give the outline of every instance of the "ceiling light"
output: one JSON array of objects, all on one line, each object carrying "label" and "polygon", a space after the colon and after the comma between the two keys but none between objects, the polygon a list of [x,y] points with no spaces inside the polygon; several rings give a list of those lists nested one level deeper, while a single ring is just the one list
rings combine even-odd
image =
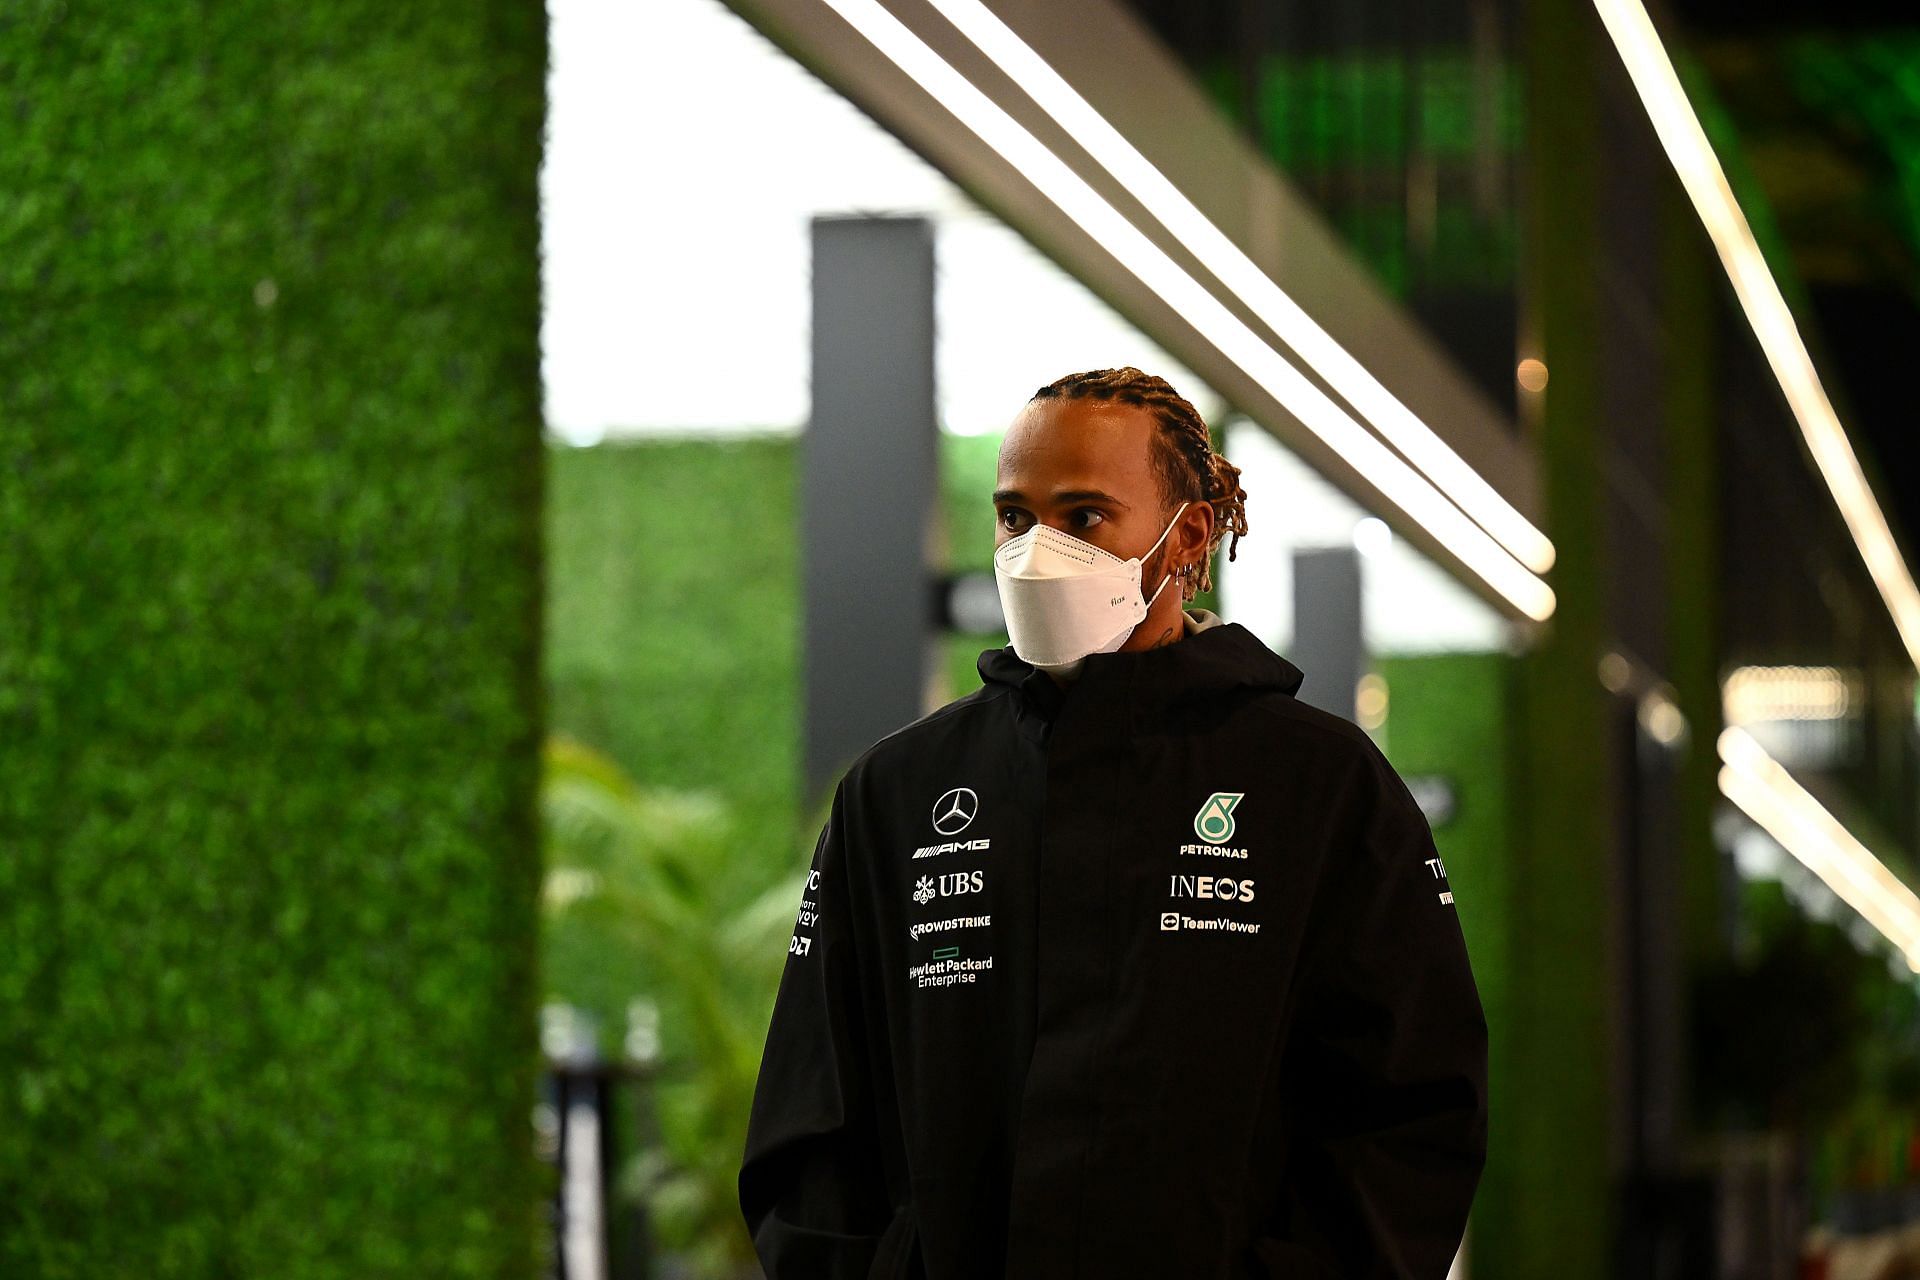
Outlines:
[{"label": "ceiling light", "polygon": [[1280,403],[1314,435],[1520,613],[1539,621],[1551,616],[1555,604],[1553,590],[1421,475],[1377,439],[1155,244],[1041,142],[875,0],[826,0],[827,4],[1009,164],[1224,356]]},{"label": "ceiling light", "polygon": [[1006,23],[978,0],[930,0],[935,7],[1140,202],[1150,214],[1392,444],[1524,565],[1541,574],[1552,568],[1554,545],[1306,312]]},{"label": "ceiling light", "polygon": [[1837,820],[1744,730],[1730,726],[1719,736],[1719,753],[1725,763],[1718,776],[1722,792],[1898,948],[1915,971],[1920,973],[1920,898]]},{"label": "ceiling light", "polygon": [[1731,672],[1723,685],[1723,717],[1728,724],[1742,725],[1759,721],[1806,721],[1843,719],[1855,712],[1856,695],[1850,686],[1858,682],[1834,667],[1745,666]]},{"label": "ceiling light", "polygon": [[1785,396],[1823,478],[1890,613],[1911,661],[1920,668],[1920,594],[1823,387],[1786,303],[1641,0],[1593,0],[1623,60],[1657,134],[1716,249],[1742,307]]}]

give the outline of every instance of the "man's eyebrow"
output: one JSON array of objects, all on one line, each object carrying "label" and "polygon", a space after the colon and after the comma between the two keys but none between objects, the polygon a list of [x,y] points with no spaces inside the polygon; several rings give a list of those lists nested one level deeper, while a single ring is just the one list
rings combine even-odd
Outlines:
[{"label": "man's eyebrow", "polygon": [[[1052,494],[1050,500],[1055,503],[1082,502],[1096,502],[1124,509],[1128,508],[1128,504],[1108,492],[1092,489],[1060,490]],[[994,503],[1018,503],[1027,501],[1024,494],[1016,490],[996,490],[991,498]]]}]

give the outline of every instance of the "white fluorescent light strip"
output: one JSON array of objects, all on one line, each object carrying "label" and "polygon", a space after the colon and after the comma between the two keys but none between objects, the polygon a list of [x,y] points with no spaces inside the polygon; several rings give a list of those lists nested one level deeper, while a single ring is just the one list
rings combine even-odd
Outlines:
[{"label": "white fluorescent light strip", "polygon": [[1552,542],[1322,328],[1195,205],[1011,28],[978,0],[930,0],[935,7],[1136,198],[1182,244],[1445,493],[1527,567],[1540,574],[1552,568],[1555,553]]},{"label": "white fluorescent light strip", "polygon": [[1741,725],[1755,721],[1834,721],[1856,714],[1847,676],[1834,667],[1778,666],[1744,666],[1731,671],[1723,686],[1723,717],[1728,724]]},{"label": "white fluorescent light strip", "polygon": [[1711,238],[1741,304],[1820,470],[1914,664],[1920,668],[1920,594],[1831,404],[1784,299],[1641,0],[1593,0],[1619,52],[1661,142]]},{"label": "white fluorescent light strip", "polygon": [[1869,890],[1847,884],[1846,865],[1827,854],[1817,836],[1810,833],[1764,784],[1723,765],[1720,775],[1721,791],[1825,883],[1874,928],[1905,954],[1909,967],[1920,973],[1920,924],[1883,910]]},{"label": "white fluorescent light strip", "polygon": [[1004,159],[1231,361],[1262,386],[1326,444],[1522,614],[1541,622],[1552,614],[1556,600],[1550,586],[1513,557],[1423,477],[1366,430],[1132,224],[1050,150],[874,0],[825,0],[826,4]]},{"label": "white fluorescent light strip", "polygon": [[1724,763],[1718,778],[1722,792],[1906,955],[1910,966],[1920,973],[1920,898],[1866,848],[1743,729],[1727,728],[1717,742]]}]

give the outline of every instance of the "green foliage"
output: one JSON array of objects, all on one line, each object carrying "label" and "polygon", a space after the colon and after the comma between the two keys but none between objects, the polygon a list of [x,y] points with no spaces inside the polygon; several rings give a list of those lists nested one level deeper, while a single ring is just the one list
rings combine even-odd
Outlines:
[{"label": "green foliage", "polygon": [[990,494],[994,491],[1001,435],[993,434],[977,436],[942,436],[940,456],[940,484],[946,541],[946,564],[952,572],[991,572],[995,537],[995,517]]},{"label": "green foliage", "polygon": [[[771,438],[735,441],[673,440],[554,448],[549,455],[547,673],[552,728],[605,753],[646,788],[709,792],[720,798],[765,854],[758,875],[777,876],[811,834],[798,824],[799,654],[797,439]],[[999,438],[941,437],[941,488],[947,563],[956,570],[990,572],[993,543],[991,494]],[[946,639],[944,669],[955,697],[979,686],[973,663],[982,649],[1005,644],[1004,635]]]},{"label": "green foliage", "polygon": [[1755,917],[1755,946],[1700,973],[1693,989],[1693,1063],[1703,1110],[1718,1121],[1740,1126],[1815,1125],[1833,1119],[1859,1086],[1859,1048],[1869,1023],[1859,1001],[1860,968],[1877,962],[1865,960],[1835,925],[1822,925],[1790,905],[1776,884],[1747,886],[1747,905]]},{"label": "green foliage", "polygon": [[1852,149],[1878,151],[1866,168],[1870,177],[1863,204],[1904,236],[1906,252],[1898,256],[1898,269],[1910,289],[1920,284],[1915,277],[1915,255],[1920,252],[1920,73],[1920,31],[1882,30],[1863,35],[1813,34],[1784,41],[1782,59],[1794,93]]},{"label": "green foliage", "polygon": [[[622,1027],[630,1000],[648,998],[660,1009],[661,1063],[656,1085],[663,1148],[635,1153],[620,1181],[628,1196],[644,1197],[657,1220],[662,1244],[685,1252],[702,1274],[726,1275],[754,1259],[737,1206],[736,1180],[766,1029],[805,875],[805,854],[792,870],[768,880],[768,857],[714,797],[641,790],[607,757],[564,738],[549,744],[544,798],[549,866],[546,895],[545,974],[549,997],[592,1011],[603,1030]],[[602,1053],[618,1052],[612,1036],[603,1038]]]},{"label": "green foliage", "polygon": [[[993,508],[991,502],[1001,438],[998,434],[967,437],[946,435],[941,438],[940,481],[945,538],[946,564],[951,573],[992,573],[995,530]],[[981,686],[976,664],[981,650],[1004,646],[1009,640],[1004,633],[992,635],[950,635],[943,638],[940,647],[943,679],[948,697],[963,696]]]},{"label": "green foliage", "polygon": [[647,788],[713,792],[759,840],[767,874],[791,862],[797,797],[799,629],[798,609],[795,439],[761,439],[735,442],[671,441],[554,449],[550,455],[547,663],[550,721],[555,730],[600,750]]},{"label": "green foliage", "polygon": [[[1435,47],[1411,57],[1396,53],[1266,57],[1256,65],[1214,60],[1197,67],[1200,82],[1223,113],[1242,127],[1261,150],[1310,192],[1318,191],[1330,219],[1351,247],[1396,295],[1418,285],[1461,286],[1511,279],[1517,259],[1516,230],[1509,210],[1491,214],[1469,195],[1472,185],[1461,175],[1491,159],[1504,164],[1519,146],[1524,129],[1521,77],[1510,63],[1481,67],[1470,51]],[[1394,174],[1417,162],[1432,167],[1439,196],[1430,243],[1414,244],[1399,183],[1354,181],[1357,176]]]},{"label": "green foliage", "polygon": [[1437,851],[1446,861],[1449,880],[1458,895],[1455,908],[1468,944],[1473,970],[1490,1017],[1504,1014],[1514,961],[1502,923],[1509,911],[1512,874],[1504,859],[1513,842],[1511,826],[1513,759],[1508,713],[1513,661],[1501,653],[1441,653],[1378,658],[1373,665],[1388,685],[1388,714],[1376,740],[1402,777],[1438,776],[1453,789],[1454,811],[1433,829]]},{"label": "green foliage", "polygon": [[1698,976],[1693,996],[1696,1083],[1704,1114],[1722,1122],[1754,1127],[1795,1125],[1814,1129],[1895,1101],[1909,1106],[1920,1075],[1920,1008],[1911,985],[1892,976],[1883,957],[1861,953],[1838,925],[1814,920],[1790,902],[1777,882],[1759,881],[1742,886],[1749,945]]},{"label": "green foliage", "polygon": [[[548,659],[552,739],[544,800],[550,863],[544,955],[545,996],[592,1011],[602,1031],[602,1052],[616,1056],[630,1001],[646,998],[659,1006],[663,1057],[657,1079],[660,1149],[631,1153],[620,1173],[624,1193],[647,1198],[663,1240],[701,1275],[724,1275],[751,1259],[734,1188],[760,1052],[813,839],[825,813],[803,814],[797,776],[799,641],[795,439],[657,441],[555,449],[550,453]],[[990,571],[993,540],[990,494],[999,440],[944,437],[942,487],[952,565]],[[954,694],[977,688],[977,652],[1005,638],[949,637],[944,646]]]},{"label": "green foliage", "polygon": [[537,1199],[528,1119],[535,1069],[540,484],[536,184],[545,77],[544,13],[537,3],[282,6],[244,2],[226,7],[22,5],[0,18],[9,175],[0,188],[0,1275],[27,1277],[525,1277],[532,1266]]},{"label": "green foliage", "polygon": [[1880,945],[1862,952],[1836,923],[1813,920],[1774,881],[1743,883],[1743,947],[1699,976],[1693,992],[1695,1087],[1705,1121],[1737,1128],[1793,1128],[1807,1138],[1811,1151],[1808,1185],[1816,1220],[1830,1222],[1871,1210],[1876,1195],[1890,1188],[1920,1185],[1913,1157],[1920,1152],[1920,986],[1904,960],[1890,957]]}]

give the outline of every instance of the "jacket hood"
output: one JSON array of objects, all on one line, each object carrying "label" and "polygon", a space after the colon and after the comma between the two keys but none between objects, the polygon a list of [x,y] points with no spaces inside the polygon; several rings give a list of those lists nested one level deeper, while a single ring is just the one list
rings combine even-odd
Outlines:
[{"label": "jacket hood", "polygon": [[1221,623],[1191,632],[1175,643],[1141,651],[1088,655],[1078,677],[1065,689],[1046,673],[1019,658],[1011,646],[981,652],[976,666],[986,686],[1004,685],[1018,692],[1028,704],[1050,719],[1065,697],[1109,690],[1133,701],[1142,713],[1192,699],[1271,691],[1293,696],[1304,680],[1302,671],[1273,651],[1239,623]]}]

